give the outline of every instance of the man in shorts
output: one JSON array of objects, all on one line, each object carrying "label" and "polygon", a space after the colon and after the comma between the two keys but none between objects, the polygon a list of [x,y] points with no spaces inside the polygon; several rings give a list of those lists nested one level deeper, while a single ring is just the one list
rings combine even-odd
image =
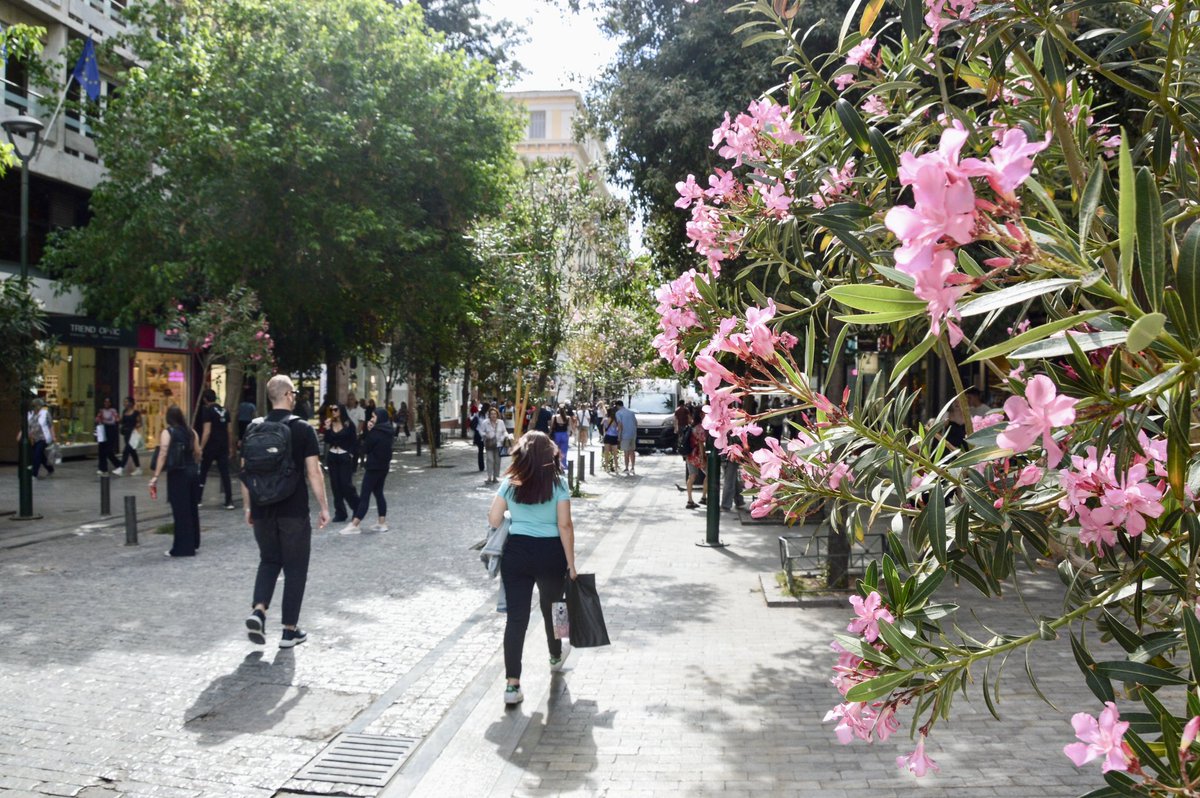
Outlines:
[{"label": "man in shorts", "polygon": [[619,400],[615,403],[618,408],[616,416],[619,427],[619,447],[623,454],[624,462],[624,474],[635,474],[637,427],[637,417],[633,411],[625,407],[623,402]]}]

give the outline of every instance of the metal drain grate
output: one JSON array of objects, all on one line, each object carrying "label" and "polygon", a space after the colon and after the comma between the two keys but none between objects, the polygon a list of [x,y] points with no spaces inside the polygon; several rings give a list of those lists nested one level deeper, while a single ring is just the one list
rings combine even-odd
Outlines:
[{"label": "metal drain grate", "polygon": [[400,768],[419,742],[421,738],[342,733],[335,738],[332,743],[303,768],[294,778],[300,780],[345,783],[379,787],[383,787]]}]

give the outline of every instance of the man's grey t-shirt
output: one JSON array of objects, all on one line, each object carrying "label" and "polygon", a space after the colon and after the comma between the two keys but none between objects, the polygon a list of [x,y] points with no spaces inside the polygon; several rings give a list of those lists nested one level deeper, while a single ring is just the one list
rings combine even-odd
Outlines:
[{"label": "man's grey t-shirt", "polygon": [[637,430],[637,418],[635,413],[629,409],[624,407],[617,411],[616,415],[618,422],[622,425],[621,430],[621,441],[632,441],[636,438]]}]

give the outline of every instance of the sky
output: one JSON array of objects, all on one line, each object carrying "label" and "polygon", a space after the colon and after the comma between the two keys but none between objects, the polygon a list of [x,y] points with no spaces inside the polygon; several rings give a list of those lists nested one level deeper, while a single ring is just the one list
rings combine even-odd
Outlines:
[{"label": "sky", "polygon": [[591,81],[612,58],[616,50],[616,43],[605,38],[599,29],[595,15],[585,11],[575,14],[549,0],[483,0],[481,7],[493,18],[511,20],[527,34],[527,41],[514,52],[516,59],[527,71],[511,89],[517,91],[571,88],[584,93]]}]

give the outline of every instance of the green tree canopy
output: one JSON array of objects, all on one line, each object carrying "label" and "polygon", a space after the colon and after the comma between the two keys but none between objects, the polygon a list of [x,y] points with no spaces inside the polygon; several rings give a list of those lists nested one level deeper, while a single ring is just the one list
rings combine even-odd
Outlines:
[{"label": "green tree canopy", "polygon": [[492,64],[449,47],[424,24],[419,6],[396,7],[383,0],[232,0],[215,4],[199,0],[157,1],[130,7],[131,33],[121,39],[142,65],[119,75],[123,85],[97,125],[98,146],[109,173],[92,197],[93,222],[59,237],[47,261],[67,283],[82,289],[89,313],[125,321],[162,318],[173,298],[196,304],[245,284],[257,292],[277,342],[280,367],[302,370],[326,358],[373,348],[401,318],[424,311],[411,292],[442,279],[441,266],[469,262],[463,232],[476,217],[495,211],[510,169],[516,127],[512,113],[497,89]]}]

